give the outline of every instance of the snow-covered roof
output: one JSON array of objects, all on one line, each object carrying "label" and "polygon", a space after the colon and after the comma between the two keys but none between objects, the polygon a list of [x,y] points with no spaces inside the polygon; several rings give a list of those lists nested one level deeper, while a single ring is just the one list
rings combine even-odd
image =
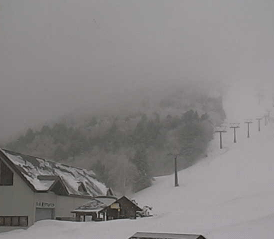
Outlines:
[{"label": "snow-covered roof", "polygon": [[159,239],[161,238],[166,239],[200,239],[204,238],[204,237],[200,235],[190,234],[182,234],[164,233],[154,233],[142,232],[138,232],[131,237],[132,239],[137,238],[149,238],[154,239],[152,238]]},{"label": "snow-covered roof", "polygon": [[[31,184],[36,191],[46,191],[50,190],[54,186],[57,181],[61,181],[62,184],[69,195],[88,196],[93,196],[106,195],[107,187],[96,179],[96,175],[93,171],[74,167],[58,163],[52,161],[48,161],[44,159],[14,152],[8,150],[0,149],[0,150],[9,160],[16,168],[19,173]],[[81,184],[85,190],[78,190]]]},{"label": "snow-covered roof", "polygon": [[114,203],[117,199],[114,197],[98,197],[91,199],[89,202],[79,207],[72,211],[74,213],[79,212],[83,212],[87,213],[92,212],[96,212],[100,211],[105,208]]},{"label": "snow-covered roof", "polygon": [[72,211],[72,213],[81,212],[89,213],[90,212],[98,212],[104,210],[108,207],[115,203],[119,203],[123,200],[127,200],[131,202],[134,207],[140,211],[141,209],[137,204],[126,197],[124,196],[118,199],[116,197],[110,196],[99,196],[92,198],[89,202],[79,207]]},{"label": "snow-covered roof", "polygon": [[117,199],[118,198],[107,196],[101,196],[96,197],[97,200],[101,202],[107,206],[108,206],[114,203]]}]

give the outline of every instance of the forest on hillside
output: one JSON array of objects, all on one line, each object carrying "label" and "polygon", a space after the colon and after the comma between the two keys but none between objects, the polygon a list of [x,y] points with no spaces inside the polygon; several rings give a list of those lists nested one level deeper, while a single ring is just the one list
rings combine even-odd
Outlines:
[{"label": "forest on hillside", "polygon": [[[214,125],[219,124],[224,120],[225,116],[222,106],[221,97],[209,97],[203,95],[187,101],[175,96],[163,99],[157,105],[148,110],[148,103],[143,101],[143,108],[138,112],[120,115],[93,115],[82,120],[71,123],[67,118],[49,125],[45,125],[38,129],[29,129],[23,134],[14,140],[6,144],[6,148],[11,150],[86,168],[95,172],[98,179],[119,193],[124,194],[131,192],[136,192],[151,185],[154,176],[169,174],[173,172],[173,154],[179,154],[178,161],[179,169],[188,167],[205,155],[208,144],[213,137],[214,131]],[[188,102],[183,104],[180,102]]]}]

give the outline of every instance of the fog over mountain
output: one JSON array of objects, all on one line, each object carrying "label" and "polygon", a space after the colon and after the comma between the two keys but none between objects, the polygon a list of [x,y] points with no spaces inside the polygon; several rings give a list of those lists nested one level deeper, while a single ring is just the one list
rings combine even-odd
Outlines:
[{"label": "fog over mountain", "polygon": [[196,82],[202,88],[220,81],[228,85],[238,84],[238,89],[244,91],[246,86],[252,83],[255,87],[273,89],[274,31],[274,2],[270,0],[205,0],[201,1],[191,0],[141,0],[137,1],[121,0],[83,0],[79,1],[69,0],[23,0],[0,0],[0,67],[1,77],[0,98],[1,120],[1,141],[26,128],[52,120],[79,108],[112,109],[128,102],[128,106],[147,95],[158,97],[165,94],[171,89],[175,89],[182,82]]}]

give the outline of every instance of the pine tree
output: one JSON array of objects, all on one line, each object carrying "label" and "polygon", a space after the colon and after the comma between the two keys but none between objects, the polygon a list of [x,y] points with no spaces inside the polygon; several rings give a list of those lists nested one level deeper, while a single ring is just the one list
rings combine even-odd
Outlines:
[{"label": "pine tree", "polygon": [[29,128],[26,133],[24,139],[24,140],[26,144],[32,142],[34,140],[35,136],[35,134],[33,130]]},{"label": "pine tree", "polygon": [[132,159],[133,164],[135,165],[138,171],[138,175],[134,180],[133,187],[133,191],[136,192],[141,190],[151,185],[151,176],[148,161],[146,151],[144,147],[138,147],[133,158]]}]

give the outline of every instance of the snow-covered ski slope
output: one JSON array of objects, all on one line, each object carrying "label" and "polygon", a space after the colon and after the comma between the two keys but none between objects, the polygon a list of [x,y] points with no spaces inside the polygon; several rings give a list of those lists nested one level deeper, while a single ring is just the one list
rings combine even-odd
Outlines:
[{"label": "snow-covered ski slope", "polygon": [[[153,206],[154,217],[134,220],[119,220],[99,223],[93,222],[81,223],[50,221],[39,222],[25,231],[21,230],[0,234],[0,239],[12,239],[16,238],[25,239],[39,238],[64,239],[84,238],[95,239],[126,239],[137,231],[187,233],[203,234],[207,238],[211,239],[274,238],[274,124],[264,125],[264,120],[261,121],[261,129],[259,133],[256,119],[250,126],[250,133],[251,137],[247,140],[247,126],[243,121],[247,119],[261,117],[267,109],[272,110],[270,100],[266,99],[259,105],[253,89],[230,88],[230,92],[224,99],[224,104],[227,115],[227,123],[236,122],[241,123],[237,133],[237,143],[233,144],[233,131],[228,126],[227,131],[223,136],[223,150],[219,149],[219,138],[217,134],[208,151],[208,156],[197,164],[185,170],[179,171],[179,187],[174,188],[174,175],[156,178],[153,186],[144,190],[133,196],[139,204]],[[273,117],[274,112],[270,112]]]}]

